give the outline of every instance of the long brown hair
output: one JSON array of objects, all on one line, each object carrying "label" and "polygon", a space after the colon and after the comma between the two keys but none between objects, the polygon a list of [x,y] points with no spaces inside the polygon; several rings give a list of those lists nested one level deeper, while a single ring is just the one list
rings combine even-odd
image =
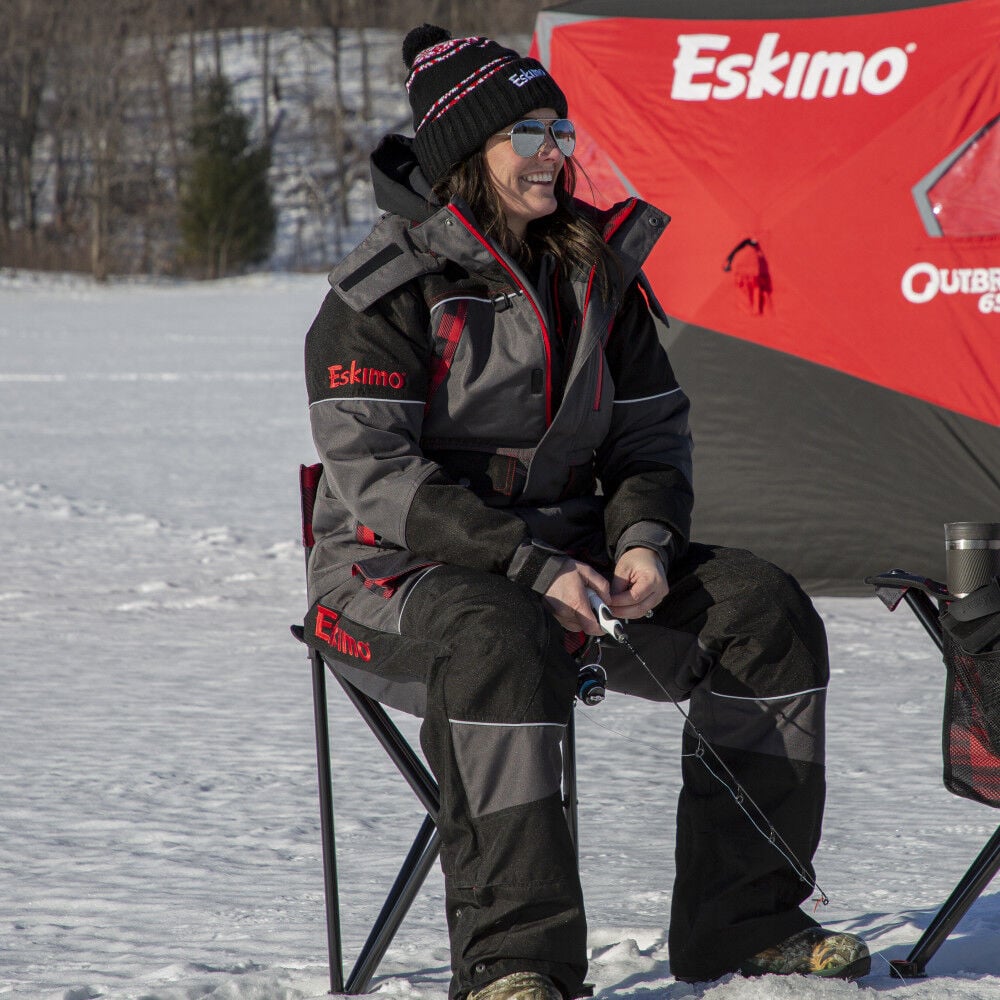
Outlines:
[{"label": "long brown hair", "polygon": [[622,271],[620,262],[595,226],[580,210],[574,198],[578,169],[571,158],[565,158],[555,189],[557,208],[550,214],[528,223],[524,241],[517,239],[508,226],[499,194],[489,178],[484,151],[480,149],[455,167],[434,187],[434,193],[443,203],[457,196],[468,204],[482,230],[522,265],[528,266],[543,253],[550,253],[565,274],[574,266],[587,272],[595,267],[600,288],[604,296],[621,295]]}]

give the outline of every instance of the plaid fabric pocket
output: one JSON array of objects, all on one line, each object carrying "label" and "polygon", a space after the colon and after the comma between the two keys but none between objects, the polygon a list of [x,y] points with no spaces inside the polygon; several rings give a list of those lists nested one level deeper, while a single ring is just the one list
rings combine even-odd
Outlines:
[{"label": "plaid fabric pocket", "polygon": [[951,634],[946,631],[944,656],[947,675],[943,738],[944,768],[944,785],[954,794],[1000,808],[1000,650],[971,654],[962,649]]}]

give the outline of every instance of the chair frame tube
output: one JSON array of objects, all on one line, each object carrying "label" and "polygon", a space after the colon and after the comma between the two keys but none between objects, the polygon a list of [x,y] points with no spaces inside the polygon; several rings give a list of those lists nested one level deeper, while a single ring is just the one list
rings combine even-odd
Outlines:
[{"label": "chair frame tube", "polygon": [[330,992],[335,994],[344,993],[343,965],[338,880],[336,861],[334,819],[332,799],[332,779],[325,671],[326,665],[317,651],[310,650],[311,671],[312,675],[320,813],[321,839],[329,962]]}]

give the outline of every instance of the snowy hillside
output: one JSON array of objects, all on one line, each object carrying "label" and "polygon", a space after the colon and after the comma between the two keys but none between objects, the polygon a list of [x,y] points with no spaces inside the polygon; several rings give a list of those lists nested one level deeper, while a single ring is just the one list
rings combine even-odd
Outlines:
[{"label": "snowy hillside", "polygon": [[[287,629],[305,610],[295,475],[299,461],[312,461],[301,369],[301,339],[327,288],[322,276],[261,276],[209,284],[123,282],[99,288],[83,280],[0,273],[0,872],[0,998],[43,1000],[300,1000],[323,997],[328,986],[308,663]],[[873,598],[821,600],[832,646],[828,813],[816,873],[831,902],[821,915],[826,924],[863,933],[876,953],[872,974],[857,984],[771,977],[691,987],[672,980],[665,943],[670,897],[680,724],[674,709],[616,697],[579,715],[582,870],[589,907],[592,979],[602,1000],[638,995],[653,1000],[771,1000],[889,995],[905,1000],[1000,999],[1000,880],[987,890],[931,963],[926,981],[891,980],[886,960],[905,955],[1000,820],[1000,812],[949,795],[940,783],[940,730],[944,677],[938,656],[906,608],[891,615]],[[332,697],[346,948],[352,956],[421,817],[414,801],[343,698]],[[435,871],[393,946],[374,989],[387,998],[437,1000],[446,994],[448,962],[440,877]]]}]

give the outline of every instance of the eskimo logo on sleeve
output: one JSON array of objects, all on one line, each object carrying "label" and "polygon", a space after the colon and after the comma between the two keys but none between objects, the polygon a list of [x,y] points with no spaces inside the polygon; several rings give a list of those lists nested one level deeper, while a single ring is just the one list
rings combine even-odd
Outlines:
[{"label": "eskimo logo on sleeve", "polygon": [[406,373],[359,366],[358,362],[352,358],[348,366],[337,364],[328,367],[329,379],[329,387],[333,389],[356,384],[388,387],[393,389],[400,390],[404,388],[406,381]]}]

